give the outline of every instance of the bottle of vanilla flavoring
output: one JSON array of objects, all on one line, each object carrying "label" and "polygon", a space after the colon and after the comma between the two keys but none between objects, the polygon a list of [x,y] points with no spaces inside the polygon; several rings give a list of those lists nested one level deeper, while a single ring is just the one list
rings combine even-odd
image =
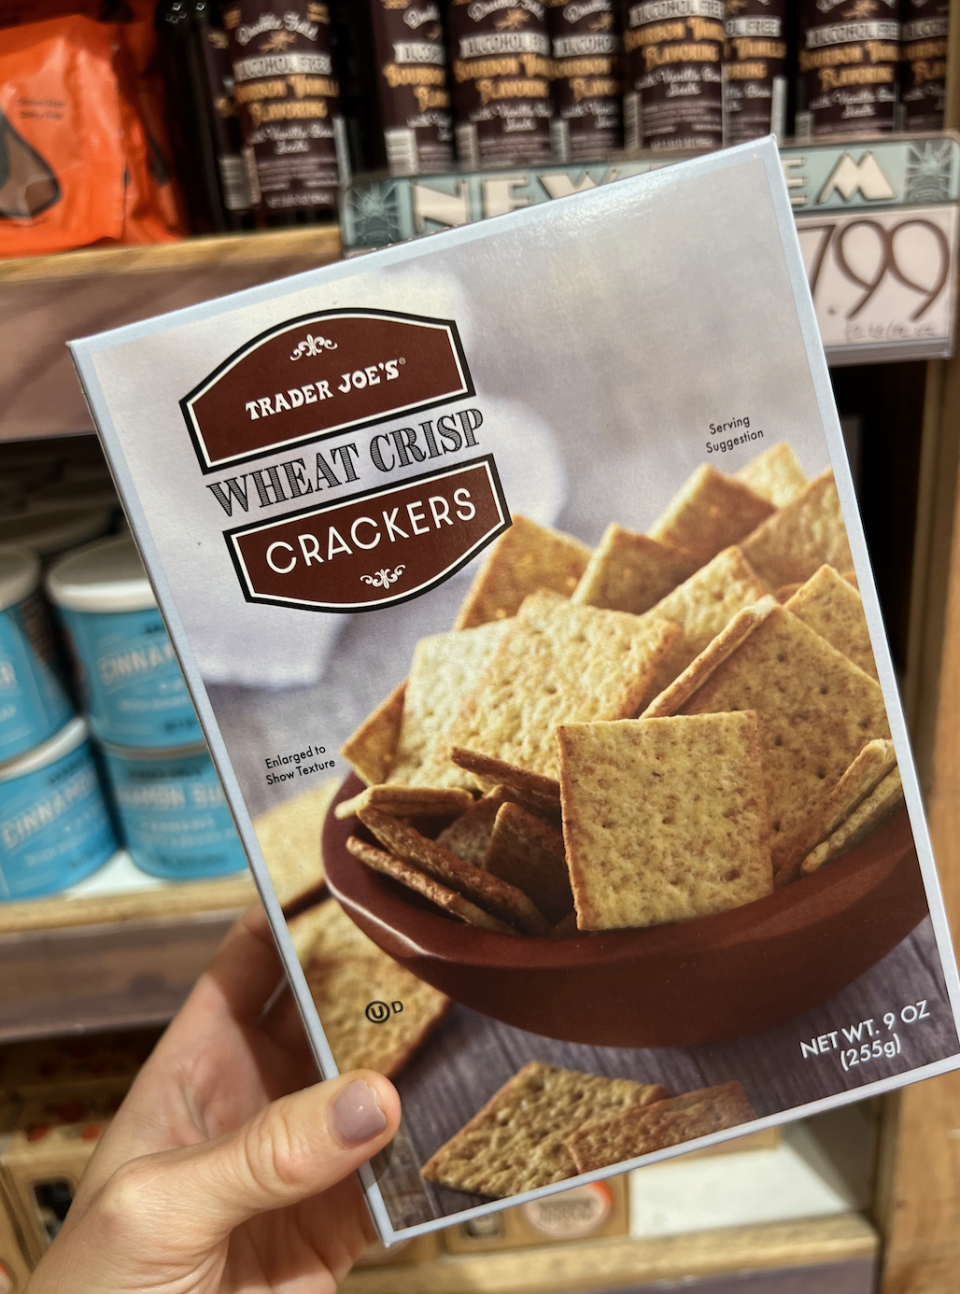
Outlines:
[{"label": "bottle of vanilla flavoring", "polygon": [[233,93],[232,71],[219,12],[214,0],[161,0],[155,15],[159,51],[167,92],[169,126],[178,172],[186,197],[192,231],[200,234],[252,228],[255,199],[251,185],[255,185],[252,156],[244,148]]},{"label": "bottle of vanilla flavoring", "polygon": [[799,79],[797,89],[796,135],[798,139],[894,130],[898,94],[897,79],[900,33],[898,0],[800,0]]},{"label": "bottle of vanilla flavoring", "polygon": [[536,163],[551,160],[550,50],[544,3],[539,0],[451,0],[447,11],[457,152],[461,163],[470,168]]},{"label": "bottle of vanilla flavoring", "polygon": [[627,148],[702,150],[721,147],[723,132],[722,60],[724,41],[724,0],[642,0],[627,5],[624,35],[626,82],[623,113]]},{"label": "bottle of vanilla flavoring", "polygon": [[901,99],[904,129],[911,131],[939,130],[943,128],[946,96],[946,69],[948,46],[949,0],[903,0],[901,41],[902,75]]},{"label": "bottle of vanilla flavoring", "polygon": [[611,150],[623,147],[620,74],[621,38],[614,0],[549,0],[547,15],[553,62],[553,150],[557,160],[600,160]]},{"label": "bottle of vanilla flavoring", "polygon": [[787,0],[725,0],[724,111],[724,138],[726,144],[731,145],[773,134],[782,139],[786,135],[788,34],[787,29]]},{"label": "bottle of vanilla flavoring", "polygon": [[370,5],[384,145],[387,165],[392,174],[404,175],[448,169],[454,161],[453,129],[447,71],[447,54],[439,0],[363,0]]},{"label": "bottle of vanilla flavoring", "polygon": [[241,0],[224,5],[223,18],[229,39],[236,97],[246,144],[253,150],[260,193],[260,211],[269,225],[302,223],[333,216],[337,209],[342,158],[345,162],[345,137],[339,111],[339,88],[334,72],[329,4],[306,0]]}]

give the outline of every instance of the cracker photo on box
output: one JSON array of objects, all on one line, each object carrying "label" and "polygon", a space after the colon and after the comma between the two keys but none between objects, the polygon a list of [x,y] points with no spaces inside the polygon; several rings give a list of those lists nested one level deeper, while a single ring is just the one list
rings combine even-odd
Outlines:
[{"label": "cracker photo on box", "polygon": [[383,1241],[421,1234],[958,1067],[958,982],[883,625],[777,148],[765,140],[267,285],[71,344],[81,379],[259,885],[322,1074],[373,1066],[398,1085],[404,1116],[396,1141],[361,1176]]}]

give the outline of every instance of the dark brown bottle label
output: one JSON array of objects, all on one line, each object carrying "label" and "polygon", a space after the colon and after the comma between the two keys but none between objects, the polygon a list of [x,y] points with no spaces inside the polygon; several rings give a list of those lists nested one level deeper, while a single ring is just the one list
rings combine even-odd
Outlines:
[{"label": "dark brown bottle label", "polygon": [[904,127],[909,130],[939,130],[943,128],[946,99],[946,73],[948,46],[949,0],[904,0],[902,11],[901,49],[902,65],[902,98]]},{"label": "dark brown bottle label", "polygon": [[252,210],[254,203],[250,182],[249,168],[245,159],[242,133],[237,112],[228,39],[225,32],[210,25],[202,31],[201,46],[212,109],[209,117],[211,124],[223,204],[228,211],[239,212]]},{"label": "dark brown bottle label", "polygon": [[558,160],[587,160],[601,158],[607,150],[622,147],[621,87],[619,73],[621,42],[613,0],[549,0],[548,24],[553,62],[554,142]]},{"label": "dark brown bottle label", "polygon": [[797,133],[798,137],[839,135],[865,131],[888,131],[893,129],[897,104],[897,73],[900,33],[897,0],[801,0]]},{"label": "dark brown bottle label", "polygon": [[624,107],[627,146],[658,149],[694,149],[720,147],[722,140],[723,99],[722,60],[724,39],[723,0],[648,0],[628,6],[624,44],[627,68],[627,90]]},{"label": "dark brown bottle label", "polygon": [[312,208],[333,209],[337,206],[339,177],[337,141],[339,88],[333,72],[330,14],[326,3],[295,3],[291,0],[245,0],[224,9],[224,24],[229,37],[235,92],[246,142],[254,150],[262,207],[272,214]]},{"label": "dark brown bottle label", "polygon": [[787,83],[787,0],[725,0],[724,123],[725,143],[735,144],[762,137],[771,133],[783,138],[786,132]]},{"label": "dark brown bottle label", "polygon": [[370,0],[387,163],[392,174],[411,174],[448,168],[454,160],[452,119],[447,72],[447,57],[439,3],[423,3],[418,0]]},{"label": "dark brown bottle label", "polygon": [[550,126],[552,111],[550,92],[550,50],[544,3],[539,0],[451,0],[448,15],[457,145],[460,162],[472,167],[536,163],[551,159]]}]

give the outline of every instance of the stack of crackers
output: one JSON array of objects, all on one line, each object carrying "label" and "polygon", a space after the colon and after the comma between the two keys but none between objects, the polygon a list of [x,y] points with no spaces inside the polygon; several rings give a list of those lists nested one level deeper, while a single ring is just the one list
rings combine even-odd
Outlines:
[{"label": "stack of crackers", "polygon": [[426,1179],[449,1188],[500,1198],[548,1186],[586,1172],[630,1161],[650,1153],[754,1120],[757,1114],[736,1081],[670,1098],[662,1086],[596,1076],[531,1061],[509,1080],[466,1125],[428,1160],[421,1172]]},{"label": "stack of crackers", "polygon": [[748,904],[824,866],[859,842],[902,804],[902,788],[832,471],[807,480],[788,444],[781,442],[730,476],[704,465],[687,481],[644,535],[611,523],[596,549],[519,516],[491,548],[450,631],[420,640],[407,679],[355,732],[342,751],[368,787],[335,811],[362,824],[347,846],[360,862],[392,878],[452,917],[497,934],[560,936],[694,919]]}]

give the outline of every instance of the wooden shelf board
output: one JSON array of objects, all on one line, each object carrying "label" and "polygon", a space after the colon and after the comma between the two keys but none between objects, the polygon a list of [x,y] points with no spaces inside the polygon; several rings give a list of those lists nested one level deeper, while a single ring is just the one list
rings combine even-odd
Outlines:
[{"label": "wooden shelf board", "polygon": [[83,248],[47,256],[0,259],[0,284],[72,279],[141,272],[161,273],[203,266],[253,264],[292,257],[336,259],[340,253],[339,226],[328,224],[248,233],[186,238],[177,242],[129,246]]},{"label": "wooden shelf board", "polygon": [[28,1038],[160,1025],[172,1018],[225,935],[239,910],[193,913],[189,918],[167,917],[25,931],[0,935],[0,1043]]},{"label": "wooden shelf board", "polygon": [[162,1025],[175,1013],[237,916],[257,895],[251,875],[244,874],[216,880],[192,882],[123,894],[66,899],[61,896],[0,905],[0,1042],[79,1032]]},{"label": "wooden shelf board", "polygon": [[765,1271],[874,1257],[879,1239],[870,1224],[859,1214],[842,1214],[834,1217],[751,1227],[742,1227],[647,1240],[616,1239],[465,1256],[445,1256],[433,1263],[354,1270],[341,1286],[343,1294],[522,1294],[622,1288],[750,1270]]},{"label": "wooden shelf board", "polygon": [[138,920],[189,919],[196,914],[241,909],[256,900],[256,890],[251,874],[245,873],[218,879],[177,883],[153,889],[69,899],[59,895],[45,898],[0,904],[0,938],[9,934]]},{"label": "wooden shelf board", "polygon": [[130,247],[85,249],[46,257],[0,261],[0,353],[5,357],[0,373],[0,439],[24,439],[91,431],[92,424],[65,342],[328,264],[340,257],[339,227],[330,224],[249,234],[190,239],[175,243]]}]

